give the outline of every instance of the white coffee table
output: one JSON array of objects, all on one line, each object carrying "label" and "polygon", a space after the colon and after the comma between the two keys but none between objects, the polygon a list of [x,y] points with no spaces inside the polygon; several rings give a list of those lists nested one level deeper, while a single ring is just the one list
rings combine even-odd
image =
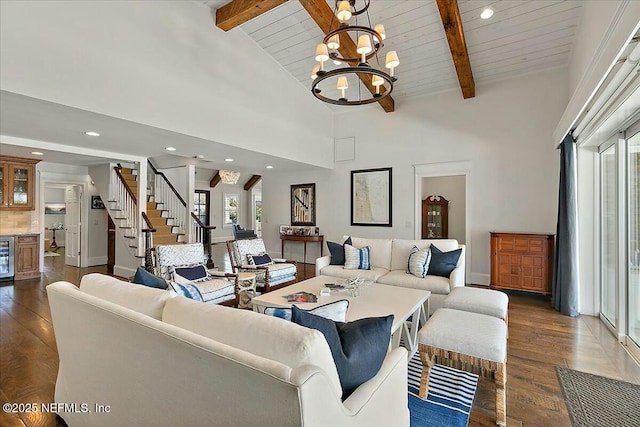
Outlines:
[{"label": "white coffee table", "polygon": [[315,294],[318,298],[318,303],[294,303],[302,309],[308,310],[317,306],[343,299],[349,300],[349,306],[346,316],[347,322],[367,317],[380,317],[393,314],[391,348],[399,347],[401,335],[411,357],[418,349],[417,335],[420,325],[426,323],[426,314],[423,307],[428,311],[429,291],[371,283],[361,288],[361,295],[352,298],[347,291],[331,292],[331,296],[320,296],[320,290],[324,288],[326,283],[336,283],[337,278],[326,276],[319,276],[255,297],[252,301],[254,311],[261,313],[268,307],[288,308],[293,304],[286,301],[285,295],[303,291]]}]

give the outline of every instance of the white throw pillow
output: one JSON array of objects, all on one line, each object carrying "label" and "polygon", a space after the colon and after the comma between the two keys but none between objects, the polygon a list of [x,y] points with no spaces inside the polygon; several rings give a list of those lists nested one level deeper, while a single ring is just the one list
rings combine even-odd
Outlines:
[{"label": "white throw pillow", "polygon": [[345,260],[344,269],[354,269],[371,270],[370,259],[370,247],[368,246],[361,248],[356,248],[348,244],[344,244],[345,254]]},{"label": "white throw pillow", "polygon": [[429,247],[420,251],[415,245],[411,251],[409,255],[408,264],[408,272],[417,277],[424,278],[427,274],[431,258],[431,251]]}]

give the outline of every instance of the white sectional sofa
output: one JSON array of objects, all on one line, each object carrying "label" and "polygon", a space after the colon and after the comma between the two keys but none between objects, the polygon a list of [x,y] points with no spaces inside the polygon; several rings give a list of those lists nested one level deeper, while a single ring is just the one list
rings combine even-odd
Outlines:
[{"label": "white sectional sofa", "polygon": [[[118,426],[122,427],[203,426],[365,426],[370,427],[409,426],[407,387],[407,353],[402,347],[388,353],[378,374],[355,390],[344,402],[337,372],[329,347],[322,333],[281,319],[252,312],[192,301],[170,292],[128,283],[100,274],[90,274],[83,277],[79,288],[69,282],[56,282],[47,287],[60,362],[55,391],[55,403],[78,404],[58,413],[70,427]],[[96,413],[96,405],[108,405],[109,411]]]},{"label": "white sectional sofa", "polygon": [[[429,300],[429,310],[431,315],[436,309],[443,307],[444,299],[454,287],[465,286],[465,245],[460,244],[454,239],[435,239],[417,240],[360,238],[351,236],[352,246],[357,248],[370,247],[371,270],[354,270],[346,269],[341,265],[330,265],[331,256],[326,256],[316,259],[316,275],[332,276],[338,278],[351,278],[356,276],[379,283],[389,285],[429,290],[432,294]],[[420,278],[406,272],[409,254],[414,245],[421,249],[429,247],[432,243],[443,252],[447,252],[461,248],[462,251],[456,267],[452,272],[449,278],[428,275],[424,278]],[[344,236],[343,241],[350,237]]]}]

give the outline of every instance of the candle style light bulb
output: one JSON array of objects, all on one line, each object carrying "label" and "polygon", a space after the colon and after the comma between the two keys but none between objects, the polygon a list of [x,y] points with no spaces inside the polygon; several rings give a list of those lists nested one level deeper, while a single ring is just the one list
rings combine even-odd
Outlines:
[{"label": "candle style light bulb", "polygon": [[329,38],[329,39],[327,43],[327,47],[330,49],[335,50],[339,49],[340,45],[340,41],[339,34],[336,34]]},{"label": "candle style light bulb", "polygon": [[[384,25],[380,24],[379,24],[374,27],[374,31],[378,33],[381,37],[382,41],[386,39],[386,35]],[[378,37],[374,36],[373,37],[375,43],[379,43]]]},{"label": "candle style light bulb", "polygon": [[384,84],[384,80],[382,77],[375,75],[372,78],[372,85],[376,87],[376,94],[379,95],[380,93],[380,86]]},{"label": "candle style light bulb", "polygon": [[317,78],[317,74],[320,69],[320,67],[319,65],[315,65],[312,69],[311,75],[311,79],[314,80]]},{"label": "candle style light bulb", "polygon": [[386,56],[385,67],[389,69],[390,69],[390,73],[391,77],[394,77],[394,70],[399,64],[399,60],[396,51],[389,51]]},{"label": "candle style light bulb", "polygon": [[323,65],[325,61],[329,59],[328,50],[327,45],[323,43],[319,43],[316,48],[315,57],[316,61],[320,62],[320,66],[319,70],[323,72],[324,68]]},{"label": "candle style light bulb", "polygon": [[341,23],[344,23],[348,21],[352,17],[351,6],[348,1],[344,0],[340,2],[338,7],[338,11],[336,15],[338,19]]},{"label": "candle style light bulb", "polygon": [[362,63],[366,63],[366,54],[370,53],[372,51],[371,42],[371,41],[368,35],[360,35],[358,39],[357,50],[356,48],[357,53],[361,54],[361,61]]},{"label": "candle style light bulb", "polygon": [[346,101],[345,95],[345,91],[348,87],[348,82],[346,76],[342,76],[338,78],[336,88],[341,91],[341,99],[345,99]]}]

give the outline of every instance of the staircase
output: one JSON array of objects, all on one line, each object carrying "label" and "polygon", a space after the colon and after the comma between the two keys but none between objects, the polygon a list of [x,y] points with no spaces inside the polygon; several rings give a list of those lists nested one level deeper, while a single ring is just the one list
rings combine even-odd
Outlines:
[{"label": "staircase", "polygon": [[[147,188],[144,194],[138,191],[139,183],[139,172],[133,165],[107,164],[95,167],[92,176],[95,180],[96,189],[103,200],[107,200],[106,207],[117,228],[116,234],[118,239],[125,242],[133,257],[139,260],[144,259],[145,268],[151,271],[153,267],[152,250],[157,245],[180,244],[190,242],[203,242],[210,241],[210,232],[216,227],[203,225],[198,217],[189,211],[186,203],[163,173],[159,171],[148,161]],[[205,244],[205,251],[208,256],[208,263],[212,267],[210,244]],[[145,209],[140,209],[137,202],[141,198],[146,201]]]},{"label": "staircase", "polygon": [[[147,199],[152,201],[147,201],[146,212],[151,224],[156,231],[153,235],[153,245],[162,245],[184,243],[183,238],[184,234],[178,232],[178,227],[173,225],[173,218],[168,210],[163,209],[163,203],[153,201],[153,196],[147,196]],[[120,172],[123,178],[125,185],[135,196],[138,200],[137,179],[137,170],[129,168],[122,168]]]},{"label": "staircase", "polygon": [[[174,217],[169,217],[170,212],[162,209],[163,205],[164,204],[153,201],[148,201],[146,211],[150,221],[154,228],[157,230],[154,234],[153,239],[154,245],[164,245],[180,243],[184,243],[184,234],[176,232],[179,227],[168,223],[173,223]],[[153,198],[153,196],[148,196],[148,198]]]}]

